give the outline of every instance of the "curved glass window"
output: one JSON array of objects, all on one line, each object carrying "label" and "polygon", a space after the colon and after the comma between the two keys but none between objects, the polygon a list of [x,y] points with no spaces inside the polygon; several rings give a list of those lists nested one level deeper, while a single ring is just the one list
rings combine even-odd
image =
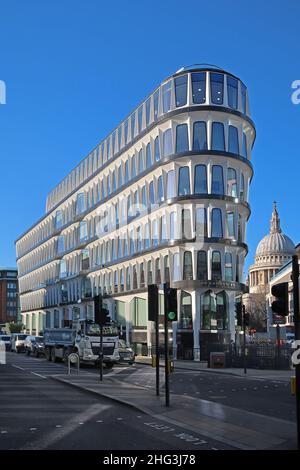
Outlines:
[{"label": "curved glass window", "polygon": [[233,275],[232,258],[232,254],[228,252],[226,253],[225,254],[225,281],[228,282],[232,282],[233,280]]},{"label": "curved glass window", "polygon": [[164,257],[164,281],[166,282],[170,282],[170,276],[169,261],[169,257],[170,256],[166,255]]},{"label": "curved glass window", "polygon": [[137,227],[137,251],[140,253],[141,252],[143,247],[142,246],[142,240],[141,227],[139,227],[141,226]]},{"label": "curved glass window", "polygon": [[139,193],[137,189],[134,194],[134,212],[136,216],[139,216],[140,215],[139,200]]},{"label": "curved glass window", "polygon": [[[55,218],[55,226],[56,230],[60,229],[62,227],[63,223],[63,218],[62,211],[60,210],[58,211],[56,211]],[[78,196],[80,195],[77,195],[76,208],[76,215],[77,215],[81,212],[78,212],[79,208],[78,203]],[[81,194],[83,194],[82,192]]]},{"label": "curved glass window", "polygon": [[196,212],[196,236],[197,240],[207,237],[207,216],[206,209],[203,207],[197,207]]},{"label": "curved glass window", "polygon": [[233,238],[235,238],[235,234],[234,219],[234,213],[232,212],[227,212],[226,217],[227,227],[227,231],[228,237]]},{"label": "curved glass window", "polygon": [[133,155],[132,159],[131,160],[131,177],[134,178],[135,178],[137,173],[136,172],[136,155]]},{"label": "curved glass window", "polygon": [[227,297],[225,291],[218,293],[216,297],[216,324],[217,330],[223,330],[227,329]]},{"label": "curved glass window", "polygon": [[175,78],[174,83],[175,81],[175,95],[176,107],[180,107],[186,105],[187,101],[187,75],[185,75]]},{"label": "curved glass window", "polygon": [[203,281],[207,281],[208,280],[207,265],[207,255],[205,251],[201,250],[202,251],[198,251],[197,256],[197,280]]},{"label": "curved glass window", "polygon": [[228,106],[233,109],[237,109],[238,107],[238,80],[233,77],[231,77],[227,75],[227,86],[228,102]]},{"label": "curved glass window", "polygon": [[155,261],[155,280],[156,284],[160,284],[161,282],[161,275],[160,264],[160,260],[158,257]]},{"label": "curved glass window", "polygon": [[198,73],[193,73],[191,74],[192,84],[192,91],[193,103],[196,104],[201,104],[205,103],[206,99],[206,74],[205,72],[202,72]]},{"label": "curved glass window", "polygon": [[170,213],[170,240],[176,240],[178,237],[178,232],[177,217],[177,213],[174,211]]},{"label": "curved glass window", "polygon": [[185,251],[184,254],[183,273],[183,280],[193,280],[193,274],[192,257],[192,253],[189,251]]},{"label": "curved glass window", "polygon": [[247,138],[245,132],[243,132],[242,145],[242,156],[245,158],[247,158]]},{"label": "curved glass window", "polygon": [[150,143],[148,143],[146,147],[146,167],[147,169],[151,167],[152,166],[152,162],[151,147]]},{"label": "curved glass window", "polygon": [[115,243],[115,239],[112,239],[111,244],[111,250],[112,254],[111,256],[111,260],[114,261],[116,260],[116,256]]},{"label": "curved glass window", "polygon": [[222,213],[221,209],[217,208],[212,209],[211,222],[211,237],[223,238],[222,218]]},{"label": "curved glass window", "polygon": [[237,183],[236,170],[232,168],[228,168],[227,177],[227,195],[236,198],[237,196]]},{"label": "curved glass window", "polygon": [[135,111],[131,116],[131,139],[134,139],[135,133]]},{"label": "curved glass window", "polygon": [[143,121],[143,105],[139,107],[138,112],[138,133],[140,133],[142,129]]},{"label": "curved glass window", "polygon": [[125,183],[126,185],[129,181],[129,167],[128,160],[126,160],[125,165]]},{"label": "curved glass window", "polygon": [[104,176],[101,183],[102,198],[104,199],[106,196],[106,179]]},{"label": "curved glass window", "polygon": [[130,269],[128,266],[126,269],[126,290],[130,290],[131,288],[131,280]]},{"label": "curved glass window", "polygon": [[236,260],[236,282],[239,282],[240,278],[239,269],[240,271],[239,264],[239,255],[237,255]]},{"label": "curved glass window", "polygon": [[79,241],[82,242],[86,241],[88,239],[87,222],[85,221],[81,221],[79,227]]},{"label": "curved glass window", "polygon": [[123,183],[122,178],[122,168],[121,164],[118,168],[118,185],[119,189],[121,187]]},{"label": "curved glass window", "polygon": [[149,185],[149,200],[151,205],[154,205],[155,203],[154,185],[153,181],[152,180]]},{"label": "curved glass window", "polygon": [[211,324],[215,322],[216,310],[216,296],[210,290],[202,295],[201,296],[201,329],[204,330],[211,330],[213,325]]},{"label": "curved glass window", "polygon": [[213,122],[212,125],[212,129],[211,148],[212,150],[221,151],[225,151],[225,144],[224,127],[223,123],[217,122]]},{"label": "curved glass window", "polygon": [[144,170],[144,162],[143,149],[140,149],[138,156],[139,164],[139,173],[142,173]]},{"label": "curved glass window", "polygon": [[131,256],[134,255],[135,251],[135,241],[134,230],[131,230],[130,233],[130,244],[129,242],[130,250],[130,254]]},{"label": "curved glass window", "polygon": [[144,263],[141,263],[140,266],[140,286],[141,288],[145,286],[145,278]]},{"label": "curved glass window", "polygon": [[127,234],[124,239],[124,257],[127,257],[128,255],[128,243]]},{"label": "curved glass window", "polygon": [[129,121],[128,118],[125,122],[124,127],[124,135],[125,145],[127,144],[128,140],[128,133]]},{"label": "curved glass window", "polygon": [[58,237],[57,242],[57,253],[60,254],[64,252],[65,250],[64,235],[63,237],[62,235]]},{"label": "curved glass window", "polygon": [[183,166],[185,167],[180,167],[179,172],[178,192],[178,196],[182,196],[190,194],[190,186],[189,167],[187,166]]},{"label": "curved glass window", "polygon": [[150,224],[146,223],[144,229],[144,241],[145,249],[149,249],[150,247],[150,232],[149,225]]},{"label": "curved glass window", "polygon": [[182,125],[177,125],[176,130],[176,153],[184,152],[189,150],[188,135],[188,128],[187,124],[180,124]]},{"label": "curved glass window", "polygon": [[238,216],[238,241],[241,242],[243,241],[242,224],[242,219],[240,213]]},{"label": "curved glass window", "polygon": [[218,73],[212,73],[211,71],[210,76],[211,97],[211,102],[214,104],[219,104],[219,105],[223,104],[224,81],[224,77],[222,74]]},{"label": "curved glass window", "polygon": [[195,166],[194,175],[194,193],[197,194],[207,194],[207,170],[206,165],[197,165]]},{"label": "curved glass window", "polygon": [[165,215],[161,217],[161,243],[165,243],[167,240],[167,226],[166,217]]},{"label": "curved glass window", "polygon": [[207,150],[208,146],[207,145],[207,133],[206,122],[202,121],[196,121],[198,122],[194,122],[193,129],[193,151],[198,151]]},{"label": "curved glass window", "polygon": [[191,213],[190,209],[183,209],[182,212],[182,225],[181,223],[182,229],[182,238],[185,239],[190,240],[192,237],[191,217]]},{"label": "curved glass window", "polygon": [[234,126],[229,125],[229,146],[228,148],[229,152],[236,154],[239,154],[239,146],[238,133],[238,129]]},{"label": "curved glass window", "polygon": [[147,200],[146,191],[146,187],[145,185],[142,189],[142,208],[141,208],[143,212],[147,210]]},{"label": "curved glass window", "polygon": [[107,183],[107,195],[108,197],[111,193],[110,179],[110,175],[108,175],[106,179]]},{"label": "curved glass window", "polygon": [[175,253],[173,256],[173,279],[171,280],[175,281],[179,281],[181,276],[180,275],[180,264],[179,253]]},{"label": "curved glass window", "polygon": [[163,108],[163,112],[165,113],[169,111],[171,107],[171,80],[162,86],[162,92]]},{"label": "curved glass window", "polygon": [[127,220],[128,220],[133,216],[132,203],[132,198],[131,193],[127,198]]},{"label": "curved glass window", "polygon": [[221,259],[221,255],[219,251],[213,251],[212,254],[212,271],[211,278],[212,276],[212,281],[220,281],[222,278]]},{"label": "curved glass window", "polygon": [[146,101],[145,105],[146,111],[146,126],[148,126],[150,122],[151,110],[151,98],[150,98]]},{"label": "curved glass window", "polygon": [[211,192],[212,194],[223,195],[224,193],[224,187],[223,172],[223,168],[219,165],[213,165],[212,170],[212,185]]},{"label": "curved glass window", "polygon": [[176,197],[176,193],[175,174],[175,170],[170,170],[167,174],[167,199],[170,199]]},{"label": "curved glass window", "polygon": [[173,153],[172,142],[172,131],[171,129],[167,129],[163,134],[163,153],[164,157],[171,155]]},{"label": "curved glass window", "polygon": [[117,252],[117,256],[118,258],[122,258],[122,253],[123,255],[122,249],[123,241],[121,237],[118,237]]},{"label": "curved glass window", "polygon": [[154,121],[156,121],[158,117],[159,105],[159,88],[153,95],[153,101],[154,117]]},{"label": "curved glass window", "polygon": [[107,160],[110,159],[110,139],[109,137],[106,141],[107,156]]},{"label": "curved glass window", "polygon": [[246,110],[247,104],[247,90],[244,84],[242,82],[241,85],[241,97],[242,111],[245,115],[247,110],[247,108]]},{"label": "curved glass window", "polygon": [[85,198],[84,193],[79,193],[77,194],[76,203],[76,215],[79,215],[86,210]]},{"label": "curved glass window", "polygon": [[164,201],[164,197],[163,182],[163,178],[162,176],[163,175],[159,176],[157,185],[158,191],[158,201],[160,204],[160,202]]},{"label": "curved glass window", "polygon": [[241,201],[244,201],[245,195],[245,181],[243,173],[241,173],[240,188],[240,197]]},{"label": "curved glass window", "polygon": [[152,223],[152,244],[154,247],[158,246],[159,242],[158,224],[158,222],[156,218]]},{"label": "curved glass window", "polygon": [[155,139],[154,144],[154,157],[156,162],[158,162],[160,159],[160,148],[159,141],[159,137],[158,135]]},{"label": "curved glass window", "polygon": [[114,172],[113,170],[112,177],[112,192],[115,192],[117,187],[116,180],[115,170]]},{"label": "curved glass window", "polygon": [[66,277],[67,275],[67,269],[66,260],[62,259],[60,262],[60,266],[59,277],[62,278]]}]

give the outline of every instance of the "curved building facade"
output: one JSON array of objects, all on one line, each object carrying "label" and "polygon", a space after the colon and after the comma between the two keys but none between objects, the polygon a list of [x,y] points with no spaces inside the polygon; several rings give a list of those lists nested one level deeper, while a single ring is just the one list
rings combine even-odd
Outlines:
[{"label": "curved building facade", "polygon": [[[133,344],[137,353],[151,354],[154,325],[147,320],[147,285],[169,283],[178,289],[179,322],[173,324],[171,338],[174,355],[181,358],[205,358],[210,344],[229,341],[235,337],[235,296],[244,291],[243,269],[247,248],[245,243],[246,225],[251,212],[248,202],[249,185],[253,175],[251,151],[255,138],[255,127],[250,117],[247,90],[243,82],[231,74],[219,69],[198,67],[183,69],[167,79],[149,96],[48,195],[45,215],[16,241],[22,314],[27,331],[38,332],[45,326],[69,326],[75,321],[93,316],[93,295],[101,293],[113,319],[119,322],[127,341]],[[161,314],[164,303],[160,295]]]}]

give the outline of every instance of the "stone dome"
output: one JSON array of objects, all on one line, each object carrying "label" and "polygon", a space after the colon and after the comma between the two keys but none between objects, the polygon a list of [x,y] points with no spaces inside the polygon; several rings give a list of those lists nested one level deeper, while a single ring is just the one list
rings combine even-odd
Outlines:
[{"label": "stone dome", "polygon": [[258,257],[267,256],[271,254],[289,255],[291,256],[295,254],[295,246],[293,242],[289,237],[282,233],[280,226],[280,221],[275,202],[271,220],[271,224],[270,233],[263,238],[258,245],[255,256]]}]

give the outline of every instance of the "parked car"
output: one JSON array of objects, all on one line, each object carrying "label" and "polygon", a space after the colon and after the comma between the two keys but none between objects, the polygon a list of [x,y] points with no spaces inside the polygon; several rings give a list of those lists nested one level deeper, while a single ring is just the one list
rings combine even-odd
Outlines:
[{"label": "parked car", "polygon": [[1,334],[0,337],[0,341],[4,342],[6,351],[10,351],[11,347],[11,336],[9,335]]},{"label": "parked car", "polygon": [[44,354],[45,350],[44,345],[44,338],[41,336],[34,336],[28,335],[25,340],[24,346],[25,348],[25,352],[28,356],[31,354],[35,357],[39,357],[39,355]]},{"label": "parked car", "polygon": [[122,363],[126,363],[133,364],[135,360],[135,355],[133,350],[131,347],[127,347],[126,343],[125,341],[120,339],[119,342],[119,348],[120,362]]},{"label": "parked car", "polygon": [[11,351],[14,351],[18,353],[23,352],[25,349],[24,343],[27,336],[26,334],[18,333],[13,333],[11,336]]}]

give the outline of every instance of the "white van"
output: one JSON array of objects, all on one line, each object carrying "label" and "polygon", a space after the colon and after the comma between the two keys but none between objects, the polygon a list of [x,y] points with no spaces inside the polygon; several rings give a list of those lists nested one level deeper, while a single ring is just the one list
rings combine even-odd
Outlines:
[{"label": "white van", "polygon": [[25,340],[27,336],[26,334],[18,333],[13,333],[11,336],[11,351],[14,351],[18,353],[25,351]]}]

